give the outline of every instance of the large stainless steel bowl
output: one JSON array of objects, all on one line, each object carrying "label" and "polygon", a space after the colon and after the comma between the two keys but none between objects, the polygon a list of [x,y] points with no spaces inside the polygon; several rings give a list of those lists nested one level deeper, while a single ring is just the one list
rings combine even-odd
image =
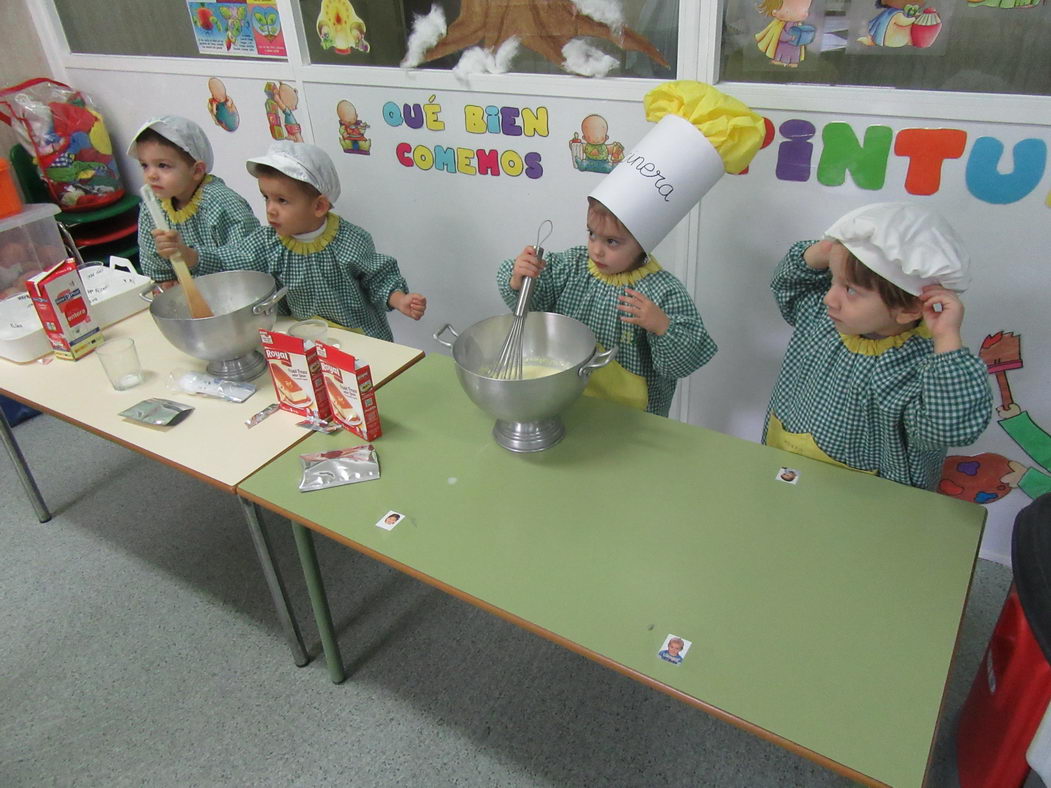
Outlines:
[{"label": "large stainless steel bowl", "polygon": [[266,361],[258,350],[260,344],[259,329],[272,329],[276,318],[276,305],[287,291],[284,287],[278,288],[276,280],[268,273],[253,271],[229,271],[202,276],[194,280],[215,316],[204,318],[192,318],[182,288],[178,285],[160,294],[144,293],[143,298],[150,302],[150,313],[161,332],[176,348],[193,357],[208,361],[207,372],[221,378],[240,381],[254,379],[266,369]]},{"label": "large stainless steel bowl", "polygon": [[[586,386],[591,372],[609,363],[616,356],[616,347],[600,353],[593,332],[580,321],[556,313],[530,312],[526,317],[522,336],[523,364],[561,368],[556,373],[533,379],[511,380],[492,378],[492,370],[514,318],[511,314],[492,317],[477,323],[460,333],[447,324],[434,334],[435,340],[452,350],[459,382],[473,403],[497,420],[492,434],[500,445],[514,452],[540,451],[557,443],[564,436],[564,427],[559,415],[580,396]],[[447,331],[455,337],[455,343],[440,338]]]}]

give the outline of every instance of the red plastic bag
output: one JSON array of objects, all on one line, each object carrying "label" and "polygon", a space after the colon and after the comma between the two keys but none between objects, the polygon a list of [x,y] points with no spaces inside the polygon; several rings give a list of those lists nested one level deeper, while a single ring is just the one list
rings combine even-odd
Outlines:
[{"label": "red plastic bag", "polygon": [[44,78],[38,78],[0,90],[0,119],[15,129],[21,143],[34,157],[43,180],[53,200],[66,212],[95,209],[119,200],[125,192],[117,167],[110,139],[101,115],[84,94],[62,83]]}]

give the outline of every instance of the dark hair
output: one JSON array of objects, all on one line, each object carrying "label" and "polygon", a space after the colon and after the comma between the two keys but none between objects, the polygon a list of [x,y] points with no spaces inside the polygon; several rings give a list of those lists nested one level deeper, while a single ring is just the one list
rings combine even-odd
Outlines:
[{"label": "dark hair", "polygon": [[306,182],[291,177],[277,169],[269,165],[257,163],[253,165],[253,175],[258,178],[261,175],[283,178],[296,185],[308,198],[313,199],[322,196],[320,191],[310,184]]},{"label": "dark hair", "polygon": [[876,273],[866,266],[852,253],[848,251],[845,264],[845,273],[849,281],[863,288],[875,291],[883,302],[888,308],[911,309],[919,306],[920,301],[918,297],[904,290]]},{"label": "dark hair", "polygon": [[173,151],[185,162],[191,167],[195,164],[197,160],[185,150],[152,128],[148,128],[140,132],[135,139],[136,144],[143,142],[152,142],[167,147]]},{"label": "dark hair", "polygon": [[[637,242],[636,238],[621,220],[601,202],[590,196],[587,197],[588,203],[588,214],[589,218],[593,215],[603,219],[608,219],[613,221],[616,227]],[[642,266],[646,261],[649,255],[643,248],[634,268]]]}]

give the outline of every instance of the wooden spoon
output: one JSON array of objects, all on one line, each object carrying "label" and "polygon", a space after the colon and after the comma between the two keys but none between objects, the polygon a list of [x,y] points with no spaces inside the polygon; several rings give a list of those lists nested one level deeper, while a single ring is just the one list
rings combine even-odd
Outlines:
[{"label": "wooden spoon", "polygon": [[[190,272],[187,264],[180,253],[176,253],[170,260],[173,269],[186,298],[191,318],[205,318],[215,316],[207,302],[197,287]],[[146,184],[140,190],[143,202],[149,211],[157,228],[163,230],[171,229],[160,203],[150,186]]]}]

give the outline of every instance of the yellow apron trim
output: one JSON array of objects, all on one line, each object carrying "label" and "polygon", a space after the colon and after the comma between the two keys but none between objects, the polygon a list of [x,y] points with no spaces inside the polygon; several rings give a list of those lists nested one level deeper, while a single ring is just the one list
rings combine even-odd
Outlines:
[{"label": "yellow apron trim", "polygon": [[209,173],[201,182],[188,202],[181,209],[175,209],[172,204],[171,198],[166,198],[161,200],[161,204],[168,218],[170,223],[182,223],[194,216],[197,212],[203,199],[203,186],[208,183],[214,178]]},{"label": "yellow apron trim", "polygon": [[[638,410],[646,410],[649,397],[647,384],[645,379],[628,371],[615,360],[592,372],[587,386],[584,391],[586,395],[617,402]],[[599,349],[604,352],[600,344]]]},{"label": "yellow apron trim", "polygon": [[626,286],[635,284],[649,274],[663,269],[655,259],[650,255],[644,265],[634,269],[616,274],[604,274],[589,257],[588,262],[588,271],[601,282],[614,286]]},{"label": "yellow apron trim", "polygon": [[902,346],[913,336],[917,336],[929,339],[933,335],[924,323],[915,328],[907,330],[899,334],[878,339],[871,339],[858,335],[839,334],[845,347],[851,352],[859,355],[878,356],[890,349]]},{"label": "yellow apron trim", "polygon": [[327,247],[335,237],[339,228],[339,217],[330,212],[327,217],[325,229],[318,237],[311,241],[305,242],[289,236],[276,235],[281,244],[294,253],[305,255],[316,253]]},{"label": "yellow apron trim", "polygon": [[792,433],[785,430],[783,424],[775,414],[771,412],[768,421],[765,441],[766,445],[785,450],[800,455],[823,461],[836,466],[871,474],[875,474],[876,470],[866,470],[855,468],[832,458],[821,449],[812,435],[808,433]]}]

